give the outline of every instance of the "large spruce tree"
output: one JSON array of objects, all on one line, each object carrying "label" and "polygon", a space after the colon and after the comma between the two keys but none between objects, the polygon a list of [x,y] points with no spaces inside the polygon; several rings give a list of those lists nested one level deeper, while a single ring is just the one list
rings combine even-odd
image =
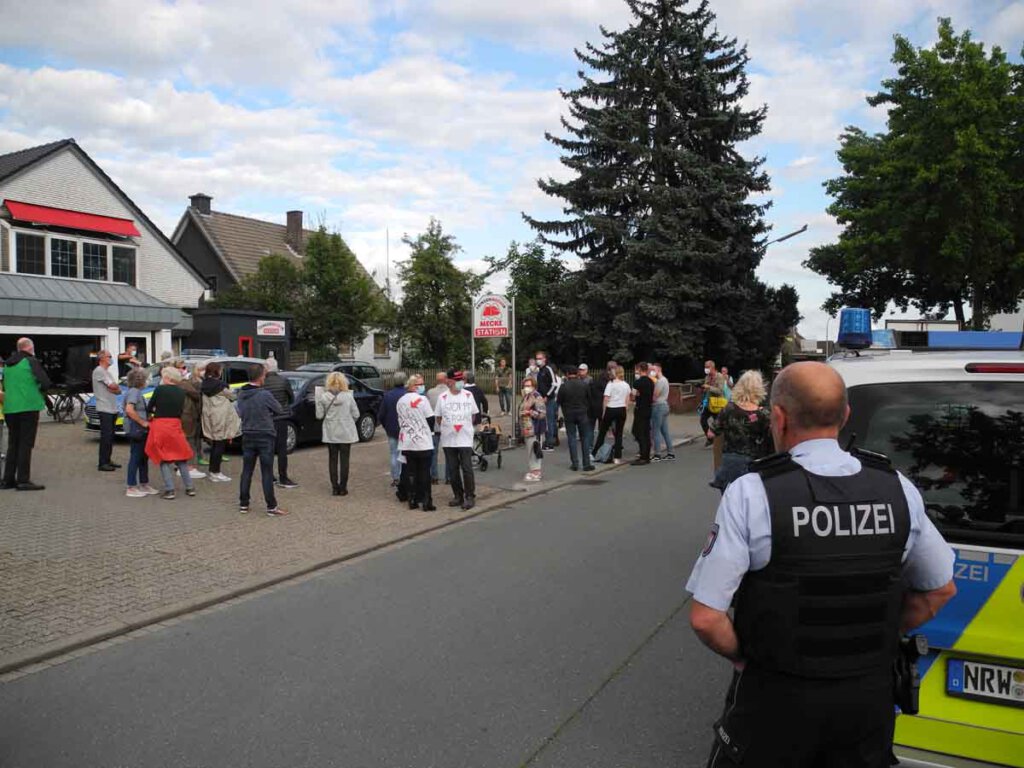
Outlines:
[{"label": "large spruce tree", "polygon": [[[565,201],[565,219],[545,222],[526,217],[548,245],[582,258],[577,335],[593,355],[610,354],[620,361],[647,358],[701,360],[706,354],[734,365],[755,365],[777,354],[785,330],[798,321],[794,291],[766,291],[753,274],[764,253],[766,199],[753,197],[768,191],[769,181],[759,157],[745,158],[736,146],[760,133],[766,109],[746,110],[741,103],[748,92],[746,48],[719,34],[706,0],[691,5],[687,0],[626,0],[633,14],[632,26],[621,32],[602,31],[604,42],[575,52],[584,67],[578,88],[564,93],[571,118],[562,122],[568,137],[546,136],[563,152],[562,163],[575,173],[570,181],[541,180],[542,190]],[[736,321],[741,313],[771,318],[783,332],[751,350],[751,339],[740,338],[750,326]]]}]

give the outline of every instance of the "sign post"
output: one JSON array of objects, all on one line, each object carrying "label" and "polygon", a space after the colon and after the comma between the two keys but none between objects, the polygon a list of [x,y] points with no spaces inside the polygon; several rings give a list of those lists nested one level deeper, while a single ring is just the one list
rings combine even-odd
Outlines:
[{"label": "sign post", "polygon": [[515,365],[514,334],[513,324],[510,320],[510,306],[506,297],[498,294],[486,294],[476,299],[474,303],[471,342],[471,354],[473,370],[475,371],[475,342],[479,337],[488,339],[513,337],[513,370]]},{"label": "sign post", "polygon": [[513,375],[511,408],[512,414],[512,433],[508,440],[512,441],[509,444],[514,446],[518,444],[517,433],[517,429],[519,422],[519,417],[517,406],[518,392],[520,388],[518,380],[518,366],[516,354],[516,323],[515,298],[513,295],[512,302],[511,325],[512,337],[512,345],[511,366]]}]

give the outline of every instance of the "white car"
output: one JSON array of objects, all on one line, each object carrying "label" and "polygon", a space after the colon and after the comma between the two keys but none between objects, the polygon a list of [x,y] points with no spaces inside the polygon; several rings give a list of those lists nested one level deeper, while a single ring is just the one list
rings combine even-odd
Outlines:
[{"label": "white car", "polygon": [[916,631],[927,636],[931,650],[919,663],[921,679],[919,715],[898,715],[895,741],[902,766],[1024,766],[1024,351],[869,351],[857,356],[834,357],[829,363],[847,383],[852,414],[840,442],[886,454],[921,490],[928,514],[957,554],[954,576],[958,594],[933,620]]}]

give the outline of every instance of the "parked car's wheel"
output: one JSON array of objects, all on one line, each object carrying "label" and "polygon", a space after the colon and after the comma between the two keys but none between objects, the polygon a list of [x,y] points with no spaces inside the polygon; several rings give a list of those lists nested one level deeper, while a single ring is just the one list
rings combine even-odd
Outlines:
[{"label": "parked car's wheel", "polygon": [[298,444],[299,434],[297,426],[293,422],[288,422],[287,427],[286,446],[288,454],[294,451]]},{"label": "parked car's wheel", "polygon": [[360,442],[368,442],[374,437],[376,428],[376,422],[372,414],[366,413],[360,416],[356,424]]}]

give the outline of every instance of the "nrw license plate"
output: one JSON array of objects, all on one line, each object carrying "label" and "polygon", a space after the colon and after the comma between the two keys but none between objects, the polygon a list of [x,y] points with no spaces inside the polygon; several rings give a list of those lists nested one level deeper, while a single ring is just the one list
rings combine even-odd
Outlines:
[{"label": "nrw license plate", "polygon": [[947,664],[947,694],[995,703],[1000,703],[1024,707],[1024,669],[960,659],[950,659]]}]

